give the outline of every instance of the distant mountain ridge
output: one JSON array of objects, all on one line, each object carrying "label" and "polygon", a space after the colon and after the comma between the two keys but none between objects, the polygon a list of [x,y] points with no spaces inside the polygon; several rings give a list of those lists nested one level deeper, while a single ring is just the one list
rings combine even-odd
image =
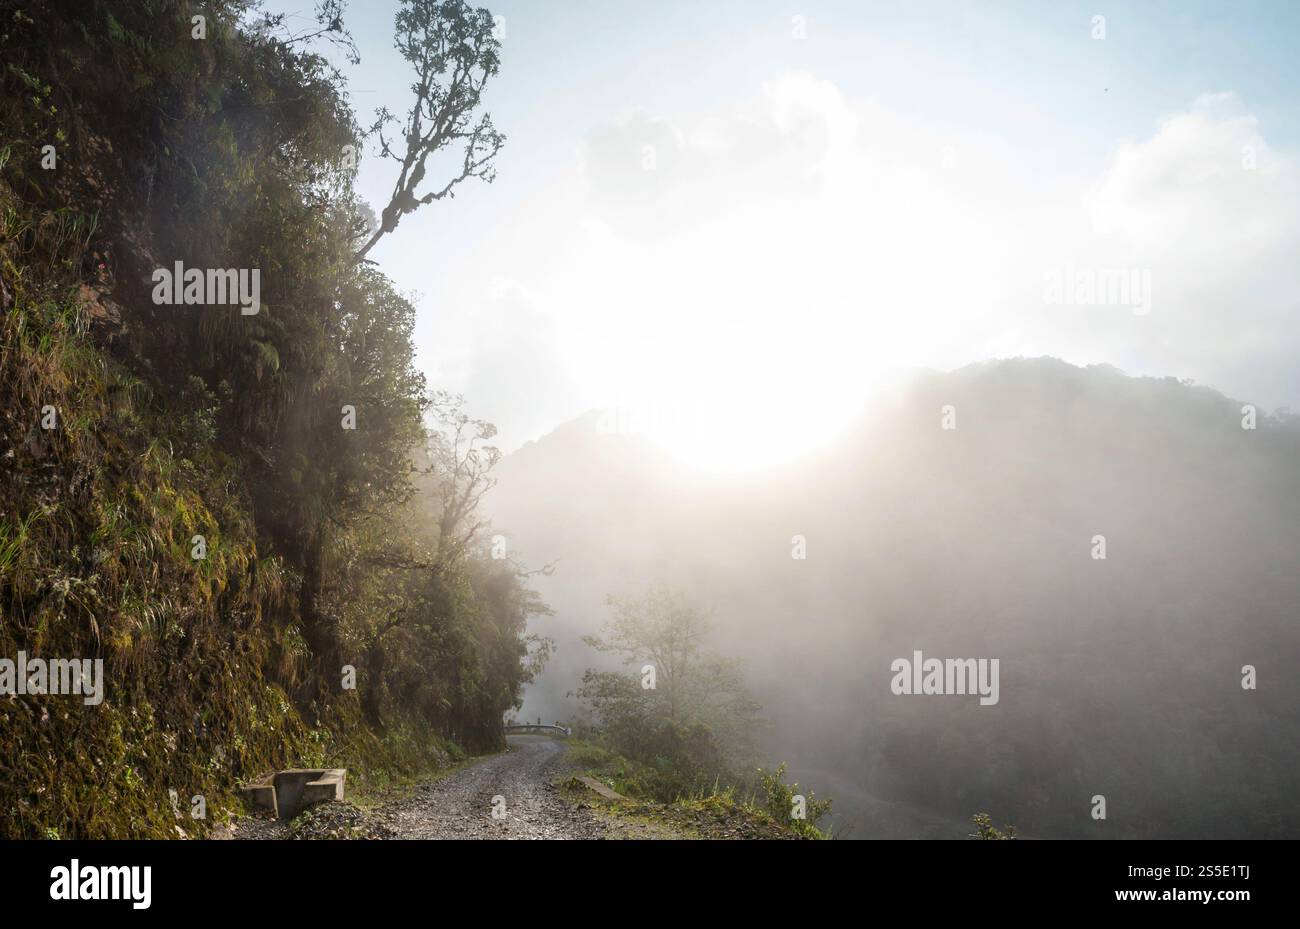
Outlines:
[{"label": "distant mountain ridge", "polygon": [[[1243,429],[1243,403],[1175,378],[1132,378],[1109,366],[1075,367],[1055,358],[990,361],[946,373],[919,373],[830,449],[762,474],[728,478],[694,475],[641,438],[600,434],[598,413],[583,416],[504,459],[491,509],[496,527],[529,564],[558,563],[540,586],[557,615],[535,627],[558,641],[553,665],[528,692],[524,713],[567,719],[575,706],[566,696],[595,656],[578,641],[604,619],[603,597],[668,580],[716,611],[716,646],[744,657],[772,725],[765,741],[772,754],[835,783],[838,818],[860,836],[940,833],[981,809],[1029,834],[1068,836],[1294,836],[1300,833],[1299,751],[1290,737],[1300,720],[1295,661],[1300,654],[1300,417],[1256,411],[1255,429]],[[958,696],[897,697],[889,691],[890,662],[917,650],[934,656],[1000,658],[1002,698],[996,707]],[[1091,797],[1107,797],[1108,819],[1091,819]],[[1257,670],[1258,689],[1241,688],[1246,664]],[[926,810],[925,822],[880,811]],[[805,539],[807,559],[792,558],[794,536]]]}]

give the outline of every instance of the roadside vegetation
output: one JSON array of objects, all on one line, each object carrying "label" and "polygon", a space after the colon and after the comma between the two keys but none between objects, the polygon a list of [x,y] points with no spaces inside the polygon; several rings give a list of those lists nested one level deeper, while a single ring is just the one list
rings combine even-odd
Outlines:
[{"label": "roadside vegetation", "polygon": [[[412,362],[413,305],[364,254],[406,214],[442,199],[416,189],[427,156],[442,149],[474,155],[461,176],[436,179],[435,194],[467,179],[491,180],[490,159],[504,141],[477,109],[498,60],[489,14],[460,3],[407,0],[398,22],[398,47],[420,79],[393,198],[379,220],[352,190],[358,154],[392,118],[362,130],[323,48],[351,49],[338,2],[321,3],[319,32],[298,36],[245,0],[52,3],[0,0],[0,656],[102,658],[106,696],[97,707],[67,696],[0,698],[0,837],[197,837],[231,815],[238,782],[279,766],[347,766],[349,787],[382,786],[503,745],[500,720],[547,657],[547,642],[527,636],[527,618],[547,612],[516,562],[491,557],[478,504],[492,485],[493,427],[470,416],[460,398],[430,389]],[[245,315],[238,305],[158,305],[151,297],[151,274],[181,261],[189,269],[260,269],[261,311]],[[192,817],[194,797],[204,799],[205,817]],[[433,103],[443,122],[419,120]]]},{"label": "roadside vegetation", "polygon": [[660,585],[641,597],[608,599],[613,615],[600,634],[585,639],[595,650],[617,657],[624,670],[587,669],[577,694],[584,709],[569,750],[571,764],[625,796],[643,802],[623,811],[629,815],[657,818],[708,836],[830,838],[830,825],[818,825],[831,813],[831,801],[787,782],[785,764],[768,771],[756,766],[757,736],[763,724],[759,705],[750,697],[739,662],[708,650],[709,617],[680,594]]}]

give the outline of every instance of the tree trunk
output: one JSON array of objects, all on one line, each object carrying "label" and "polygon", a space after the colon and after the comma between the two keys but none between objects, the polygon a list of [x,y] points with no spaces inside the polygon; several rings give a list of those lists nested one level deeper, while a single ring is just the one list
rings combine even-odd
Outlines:
[{"label": "tree trunk", "polygon": [[323,564],[325,533],[323,527],[313,530],[304,555],[303,575],[300,588],[299,605],[300,616],[304,629],[304,635],[317,661],[326,666],[337,654],[337,644],[334,630],[328,627],[320,611],[320,600],[323,584]]}]

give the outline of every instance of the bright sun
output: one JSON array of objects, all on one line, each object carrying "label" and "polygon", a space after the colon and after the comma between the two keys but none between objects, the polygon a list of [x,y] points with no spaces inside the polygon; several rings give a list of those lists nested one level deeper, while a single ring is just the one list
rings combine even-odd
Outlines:
[{"label": "bright sun", "polygon": [[847,345],[823,344],[815,349],[791,334],[785,338],[749,338],[744,345],[698,342],[688,352],[679,352],[669,374],[640,396],[653,396],[653,401],[628,404],[626,426],[649,437],[676,458],[698,470],[719,473],[737,473],[767,469],[815,451],[852,423],[860,414],[878,373],[861,357],[853,359]]},{"label": "bright sun", "polygon": [[826,132],[811,162],[779,145],[772,164],[715,178],[683,202],[667,196],[675,187],[651,188],[657,196],[620,203],[626,212],[613,227],[592,219],[574,242],[573,257],[556,268],[582,270],[557,277],[545,291],[565,310],[571,370],[609,407],[629,407],[639,432],[650,436],[676,457],[700,469],[729,473],[766,469],[818,451],[861,415],[868,399],[894,383],[900,369],[944,362],[946,346],[970,350],[963,336],[991,299],[985,292],[1001,264],[1000,235],[981,208],[927,161],[874,162],[839,100],[819,82],[788,80],[780,93],[797,95],[795,110]]}]

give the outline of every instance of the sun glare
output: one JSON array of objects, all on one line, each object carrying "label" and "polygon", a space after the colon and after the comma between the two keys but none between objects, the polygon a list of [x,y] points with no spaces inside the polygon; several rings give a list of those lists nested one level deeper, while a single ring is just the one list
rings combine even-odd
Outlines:
[{"label": "sun glare", "polygon": [[651,388],[638,392],[643,401],[623,404],[622,428],[645,435],[673,456],[696,470],[718,473],[738,473],[764,470],[816,452],[857,419],[870,392],[886,378],[885,369],[862,358],[851,360],[845,345],[823,344],[817,347],[767,340],[738,345],[698,343],[687,354],[675,357],[673,369]]}]

